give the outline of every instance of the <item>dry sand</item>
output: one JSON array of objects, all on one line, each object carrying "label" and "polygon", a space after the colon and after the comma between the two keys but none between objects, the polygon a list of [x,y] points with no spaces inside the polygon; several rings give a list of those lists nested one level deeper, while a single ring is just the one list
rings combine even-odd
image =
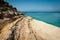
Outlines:
[{"label": "dry sand", "polygon": [[34,34],[37,34],[37,39],[40,40],[41,37],[43,40],[60,40],[60,28],[57,28],[57,27],[46,23],[41,21],[34,20],[32,21],[31,22],[31,26],[32,30],[36,33]]},{"label": "dry sand", "polygon": [[20,19],[20,18],[13,22],[6,25],[2,30],[0,34],[0,40],[60,40],[60,28],[57,27],[47,23],[33,19],[29,17],[23,17],[23,19]]}]

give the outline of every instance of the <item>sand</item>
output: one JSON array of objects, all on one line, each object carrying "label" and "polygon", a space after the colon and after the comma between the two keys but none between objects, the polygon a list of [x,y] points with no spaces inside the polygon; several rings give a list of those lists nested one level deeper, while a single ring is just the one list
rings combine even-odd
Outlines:
[{"label": "sand", "polygon": [[30,17],[25,16],[25,17],[20,18],[13,22],[6,25],[2,30],[0,34],[0,40],[60,40],[60,28],[57,27],[53,25],[40,21],[33,19]]}]

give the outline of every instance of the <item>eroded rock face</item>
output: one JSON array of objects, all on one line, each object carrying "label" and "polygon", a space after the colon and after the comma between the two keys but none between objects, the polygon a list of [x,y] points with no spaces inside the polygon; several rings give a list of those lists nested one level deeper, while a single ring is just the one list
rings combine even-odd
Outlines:
[{"label": "eroded rock face", "polygon": [[11,5],[7,2],[3,1],[5,0],[0,0],[0,31],[3,27],[3,26],[10,22],[14,21],[19,18],[21,17],[21,15],[16,8]]},{"label": "eroded rock face", "polygon": [[12,17],[17,15],[18,17],[19,14],[16,8],[11,5],[7,2],[3,1],[5,0],[0,0],[0,16],[3,15],[2,17],[11,17],[12,19]]}]

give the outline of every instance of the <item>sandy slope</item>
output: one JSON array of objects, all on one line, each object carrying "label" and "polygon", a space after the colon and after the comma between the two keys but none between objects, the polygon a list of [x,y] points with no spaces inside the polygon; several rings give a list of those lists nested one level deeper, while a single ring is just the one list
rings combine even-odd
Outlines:
[{"label": "sandy slope", "polygon": [[0,34],[0,40],[60,40],[60,28],[58,28],[55,26],[48,24],[44,22],[33,19],[29,17],[23,17],[22,19],[20,18],[13,22],[6,25],[2,30]]}]

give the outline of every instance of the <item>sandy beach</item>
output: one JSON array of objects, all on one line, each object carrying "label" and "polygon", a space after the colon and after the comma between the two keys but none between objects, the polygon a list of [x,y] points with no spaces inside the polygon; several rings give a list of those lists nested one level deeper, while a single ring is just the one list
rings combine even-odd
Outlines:
[{"label": "sandy beach", "polygon": [[[0,40],[60,40],[60,28],[57,27],[59,27],[46,23],[42,21],[39,21],[34,19],[34,20],[32,16],[30,17],[24,14],[24,12],[20,12],[20,11],[18,11],[18,9],[20,10],[20,9],[23,9],[23,8],[20,8],[20,7],[24,7],[24,9],[30,9],[32,6],[34,6],[32,9],[34,9],[35,10],[35,7],[38,8],[40,10],[39,8],[40,8],[41,6],[40,7],[38,5],[34,6],[36,3],[33,3],[35,0],[34,1],[30,3],[31,0],[29,2],[28,1],[27,2],[25,1],[25,3],[22,3],[22,2],[16,1],[15,3],[17,2],[18,3],[19,2],[19,5],[17,4],[16,6],[18,5],[18,7],[17,8],[9,4],[10,3],[10,1],[9,2],[7,1],[5,2],[5,0],[0,0]],[[55,16],[53,16],[54,14],[52,16],[50,15],[50,17],[48,21],[51,20],[50,23],[52,20],[50,18],[52,18],[53,19],[53,21],[55,20],[55,23],[59,24],[59,22],[60,22],[59,19],[57,19],[57,23],[55,19],[53,19],[53,18],[55,18],[56,16],[58,16],[57,14]],[[36,17],[40,18],[39,16],[41,16],[41,18],[43,19],[42,15],[38,14],[39,16],[37,16],[35,15],[36,13],[34,12],[33,16],[35,15]],[[21,3],[26,6],[25,6],[20,5]],[[35,4],[30,6],[29,5],[32,4],[32,3]],[[45,17],[49,17],[49,15],[48,16],[45,16],[43,15]],[[29,14],[29,15],[32,15],[32,13]],[[27,5],[28,3],[30,3],[29,5]],[[46,10],[45,6],[44,7],[45,8],[44,10]],[[58,18],[60,18],[60,14]],[[25,6],[28,8],[25,8]],[[44,13],[45,15],[48,15]],[[13,2],[12,0],[11,2]],[[37,3],[39,3],[39,1]],[[51,4],[54,3],[53,2]],[[19,7],[19,5],[21,6]],[[45,3],[45,2],[42,2]],[[39,5],[41,5],[39,4]],[[26,3],[26,4],[25,3]],[[47,3],[46,3],[47,4]],[[15,5],[15,4],[14,5]],[[45,5],[45,4],[44,4]],[[27,5],[27,6],[26,5]],[[29,7],[28,6],[29,6]],[[37,6],[37,7],[36,6]],[[50,7],[49,7],[50,8]],[[17,9],[18,8],[18,9]],[[31,10],[32,11],[32,10]],[[48,13],[49,14],[49,13]],[[32,17],[32,18],[31,17]],[[53,18],[52,17],[53,17]]]},{"label": "sandy beach", "polygon": [[23,17],[23,19],[20,18],[13,22],[6,25],[1,31],[0,36],[0,40],[60,40],[60,28],[57,27],[46,23],[41,21],[36,20],[29,17]]}]

